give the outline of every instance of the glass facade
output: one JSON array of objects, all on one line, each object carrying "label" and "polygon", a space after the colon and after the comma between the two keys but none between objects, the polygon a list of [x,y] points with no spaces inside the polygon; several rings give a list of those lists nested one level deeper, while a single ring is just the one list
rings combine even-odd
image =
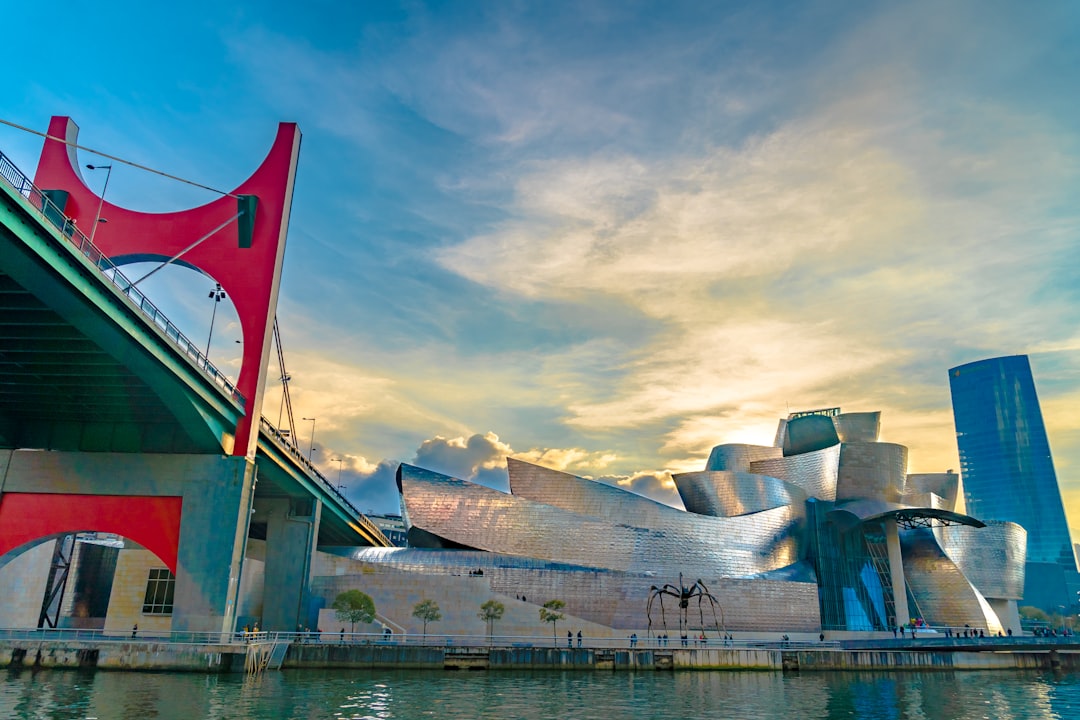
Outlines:
[{"label": "glass facade", "polygon": [[1024,603],[1055,610],[1062,604],[1075,602],[1069,587],[1079,579],[1064,509],[1028,358],[1022,355],[987,359],[951,368],[949,375],[964,495],[968,513],[986,520],[1013,521],[1027,530],[1027,570]]},{"label": "glass facade", "polygon": [[1058,563],[1076,569],[1065,513],[1027,355],[984,360],[952,368],[949,374],[964,493],[968,514],[987,520],[1005,520],[1020,523],[1028,532],[1027,561],[1034,563]]}]

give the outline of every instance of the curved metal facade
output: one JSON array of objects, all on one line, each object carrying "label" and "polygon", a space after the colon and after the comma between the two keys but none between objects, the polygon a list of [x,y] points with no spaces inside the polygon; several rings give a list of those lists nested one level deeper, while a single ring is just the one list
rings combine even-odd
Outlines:
[{"label": "curved metal facade", "polygon": [[930,529],[922,528],[900,532],[904,571],[910,590],[915,598],[920,617],[933,619],[934,624],[957,627],[969,625],[995,634],[1004,630],[1000,620],[989,604],[955,563],[944,553]]},{"label": "curved metal facade", "polygon": [[1026,555],[1027,532],[1018,524],[1004,521],[989,521],[983,529],[960,525],[937,528],[935,532],[938,541],[944,552],[982,593],[985,597],[1018,600],[1023,597]]},{"label": "curved metal facade", "polygon": [[782,457],[782,449],[777,447],[743,444],[723,444],[713,447],[706,464],[705,471],[730,471],[749,472],[751,463],[761,460]]},{"label": "curved metal facade", "polygon": [[844,443],[863,442],[878,442],[880,435],[880,411],[873,412],[842,413],[834,417],[833,420],[840,442]]},{"label": "curved metal facade", "polygon": [[[739,444],[717,445],[712,451],[705,471],[673,475],[686,512],[609,485],[509,458],[510,494],[405,464],[399,466],[397,480],[410,537],[424,540],[425,548],[363,550],[353,556],[368,572],[400,578],[468,575],[483,591],[565,601],[571,614],[615,628],[643,628],[642,612],[652,586],[690,578],[701,579],[721,601],[728,628],[750,630],[886,629],[912,598],[911,612],[937,625],[969,625],[995,632],[1002,624],[985,598],[1013,611],[1024,581],[1024,530],[1013,523],[998,523],[988,527],[915,527],[979,521],[954,513],[958,479],[954,473],[906,475],[907,449],[900,445],[876,442],[879,413],[841,413],[837,408],[801,414],[780,423],[785,448]],[[891,566],[902,557],[902,569]]]},{"label": "curved metal facade", "polygon": [[494,552],[544,558],[557,562],[630,572],[656,572],[657,568],[674,567],[690,576],[739,577],[776,569],[797,562],[804,512],[802,507],[787,506],[736,518],[716,518],[690,514],[655,503],[652,526],[639,526],[632,510],[653,502],[599,483],[593,484],[630,497],[618,517],[603,518],[512,495],[402,463],[398,473],[408,524],[462,546]]},{"label": "curved metal facade", "polygon": [[890,502],[899,502],[904,492],[907,466],[907,447],[890,443],[846,443],[841,445],[838,467],[836,501],[869,498],[878,499]]},{"label": "curved metal facade", "polygon": [[805,491],[791,483],[768,476],[742,472],[713,471],[676,474],[672,476],[687,512],[720,517],[733,517],[789,505],[802,506],[807,498]]},{"label": "curved metal facade", "polygon": [[840,454],[840,445],[836,445],[824,449],[794,456],[762,460],[751,463],[750,472],[775,477],[789,482],[803,489],[808,496],[822,500],[832,501],[836,499],[837,474]]}]

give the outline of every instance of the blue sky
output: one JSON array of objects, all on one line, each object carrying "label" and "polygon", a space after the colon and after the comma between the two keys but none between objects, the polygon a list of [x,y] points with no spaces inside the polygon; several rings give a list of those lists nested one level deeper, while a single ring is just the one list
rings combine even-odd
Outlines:
[{"label": "blue sky", "polygon": [[[43,131],[54,113],[75,118],[83,144],[216,187],[232,189],[260,163],[281,120],[297,121],[304,133],[279,311],[296,417],[315,417],[315,460],[363,510],[396,511],[392,470],[400,460],[505,488],[505,454],[613,482],[677,505],[667,473],[701,469],[711,446],[724,442],[771,443],[777,420],[791,410],[837,406],[849,411],[883,410],[883,439],[909,445],[911,472],[958,468],[946,369],[989,356],[1030,353],[1075,538],[1080,541],[1080,122],[1080,6],[1070,2],[405,2],[301,3],[95,3],[15,4],[4,9],[8,63],[0,117]],[[144,211],[174,210],[205,202],[207,193],[117,166],[107,199]],[[179,269],[162,274],[150,294],[197,339],[209,332],[208,280]],[[0,125],[0,148],[29,173],[35,167],[41,139]],[[223,306],[214,327],[213,360],[235,373],[235,313]],[[280,387],[272,373],[263,414],[277,421]]]}]

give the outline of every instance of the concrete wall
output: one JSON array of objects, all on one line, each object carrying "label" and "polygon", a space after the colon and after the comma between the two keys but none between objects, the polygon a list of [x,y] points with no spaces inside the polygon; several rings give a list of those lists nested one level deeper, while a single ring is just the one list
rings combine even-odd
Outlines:
[{"label": "concrete wall", "polygon": [[24,552],[0,569],[0,584],[4,600],[0,604],[0,628],[37,628],[56,541],[48,541],[40,544]]},{"label": "concrete wall", "polygon": [[[19,450],[11,453],[3,493],[27,492],[75,494],[181,496],[182,508],[173,630],[228,631],[233,629],[244,545],[246,540],[255,475],[255,464],[245,458],[197,455],[170,455],[111,453],[44,452]],[[92,531],[94,527],[68,529]]]},{"label": "concrete wall", "polygon": [[137,623],[140,635],[168,634],[172,629],[172,616],[143,614],[142,609],[150,570],[166,567],[151,551],[137,547],[121,550],[118,561],[104,629],[106,633],[124,635],[130,633]]}]

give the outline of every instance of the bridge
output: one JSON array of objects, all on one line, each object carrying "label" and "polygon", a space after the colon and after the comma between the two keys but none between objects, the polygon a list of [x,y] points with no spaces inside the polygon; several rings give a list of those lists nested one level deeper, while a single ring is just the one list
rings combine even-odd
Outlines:
[{"label": "bridge", "polygon": [[[303,455],[291,434],[282,433],[259,413],[276,333],[275,311],[300,135],[297,126],[283,122],[265,162],[239,189],[203,206],[178,213],[146,214],[109,204],[88,189],[76,168],[77,127],[66,117],[52,119],[34,181],[0,153],[0,570],[33,547],[55,541],[56,553],[46,590],[63,592],[61,539],[90,531],[119,535],[151,551],[170,574],[171,631],[233,632],[241,619],[242,585],[251,585],[252,568],[259,564],[264,589],[257,620],[265,630],[293,630],[313,617],[308,586],[316,548],[390,543]],[[230,292],[243,329],[243,366],[235,384],[121,271],[125,264],[149,259],[182,263],[208,274]],[[45,596],[42,603],[42,623],[57,609],[58,600]],[[255,543],[266,551],[255,563],[251,557]],[[80,229],[96,226],[93,241]],[[109,223],[97,224],[104,207]]]}]

